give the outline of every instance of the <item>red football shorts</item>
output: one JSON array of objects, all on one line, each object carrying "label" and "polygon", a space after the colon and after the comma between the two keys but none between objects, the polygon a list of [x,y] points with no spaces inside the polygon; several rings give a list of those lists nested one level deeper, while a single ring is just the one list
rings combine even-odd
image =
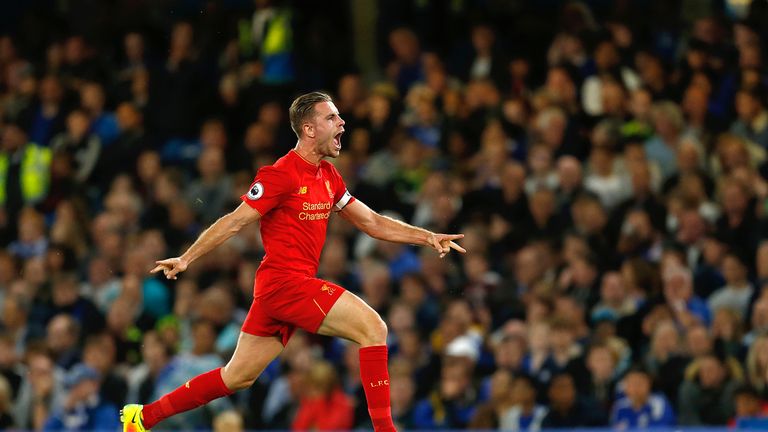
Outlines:
[{"label": "red football shorts", "polygon": [[345,290],[340,286],[324,280],[300,275],[288,274],[274,275],[263,272],[256,275],[253,301],[242,327],[243,332],[257,336],[279,336],[284,346],[298,327],[316,334],[325,317],[337,300]]}]

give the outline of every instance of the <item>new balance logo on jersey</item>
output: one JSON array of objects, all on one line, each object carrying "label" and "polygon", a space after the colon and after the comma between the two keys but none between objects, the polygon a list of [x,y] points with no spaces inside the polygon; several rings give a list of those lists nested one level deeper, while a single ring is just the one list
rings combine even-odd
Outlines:
[{"label": "new balance logo on jersey", "polygon": [[327,284],[323,284],[321,288],[321,292],[327,292],[329,296],[333,295],[336,289],[335,288],[335,287],[328,286]]},{"label": "new balance logo on jersey", "polygon": [[382,386],[389,386],[389,380],[377,380],[379,381],[375,381],[369,382],[370,386],[370,387],[374,388]]},{"label": "new balance logo on jersey", "polygon": [[303,195],[307,193],[307,186],[302,186],[298,189],[298,193],[299,195]]}]

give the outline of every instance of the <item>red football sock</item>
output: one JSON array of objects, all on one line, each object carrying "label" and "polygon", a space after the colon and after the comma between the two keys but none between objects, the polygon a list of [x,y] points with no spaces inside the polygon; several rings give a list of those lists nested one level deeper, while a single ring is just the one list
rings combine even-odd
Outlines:
[{"label": "red football sock", "polygon": [[143,407],[142,415],[144,427],[149,429],[165,418],[199,407],[215,399],[234,393],[227,388],[221,376],[221,367],[199,375],[173,391],[163,396],[156,401]]},{"label": "red football sock", "polygon": [[364,347],[359,350],[360,368],[361,379],[368,404],[368,409],[373,425],[375,432],[396,431],[392,420],[390,406],[390,393],[389,378],[387,366],[388,352],[386,344],[380,346],[374,346]]}]

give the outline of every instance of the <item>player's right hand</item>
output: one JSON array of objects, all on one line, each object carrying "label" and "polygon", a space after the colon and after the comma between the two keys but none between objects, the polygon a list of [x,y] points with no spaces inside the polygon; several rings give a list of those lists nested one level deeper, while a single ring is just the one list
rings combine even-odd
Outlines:
[{"label": "player's right hand", "polygon": [[150,273],[156,273],[162,270],[167,279],[177,279],[177,275],[182,272],[186,270],[188,263],[180,258],[176,257],[158,261],[156,261],[156,267],[151,270]]}]

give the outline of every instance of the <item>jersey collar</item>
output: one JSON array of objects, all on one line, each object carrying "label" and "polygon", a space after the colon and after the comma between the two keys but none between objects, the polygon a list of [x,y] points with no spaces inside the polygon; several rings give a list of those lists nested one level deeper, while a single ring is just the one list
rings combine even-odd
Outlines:
[{"label": "jersey collar", "polygon": [[289,151],[294,154],[296,160],[297,160],[296,164],[300,169],[314,174],[320,169],[320,164],[315,164],[309,161],[302,156],[294,149]]}]

